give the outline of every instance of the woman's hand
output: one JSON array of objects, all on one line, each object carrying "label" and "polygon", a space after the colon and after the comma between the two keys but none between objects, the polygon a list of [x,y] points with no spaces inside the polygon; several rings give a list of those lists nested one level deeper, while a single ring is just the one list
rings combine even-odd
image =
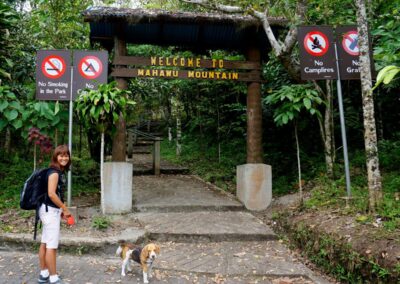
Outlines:
[{"label": "woman's hand", "polygon": [[62,214],[62,218],[65,219],[71,216],[72,216],[72,215],[69,210],[65,205],[62,209],[63,210]]}]

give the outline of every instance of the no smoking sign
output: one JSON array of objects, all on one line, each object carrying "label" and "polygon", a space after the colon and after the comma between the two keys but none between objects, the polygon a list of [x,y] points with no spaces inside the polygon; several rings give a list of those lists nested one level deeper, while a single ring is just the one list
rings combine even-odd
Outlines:
[{"label": "no smoking sign", "polygon": [[64,59],[60,56],[56,55],[48,55],[42,62],[41,70],[42,70],[43,75],[44,75],[49,78],[54,79],[60,78],[65,72],[66,68],[66,64]]}]

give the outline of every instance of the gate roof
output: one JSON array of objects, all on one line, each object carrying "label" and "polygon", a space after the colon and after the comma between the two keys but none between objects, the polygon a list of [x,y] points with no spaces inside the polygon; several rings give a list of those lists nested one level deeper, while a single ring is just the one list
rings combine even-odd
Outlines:
[{"label": "gate roof", "polygon": [[[114,36],[120,36],[125,39],[127,43],[142,44],[149,44],[165,46],[176,46],[199,50],[220,49],[235,50],[242,51],[251,41],[255,41],[261,50],[261,54],[265,55],[270,48],[264,31],[261,23],[253,17],[248,15],[246,16],[211,13],[183,12],[173,12],[161,10],[135,9],[104,7],[93,7],[84,11],[83,14],[85,21],[90,22],[90,38],[92,42],[100,42],[103,46],[112,48]],[[284,27],[287,22],[284,18],[270,18],[270,24],[275,31]]]}]

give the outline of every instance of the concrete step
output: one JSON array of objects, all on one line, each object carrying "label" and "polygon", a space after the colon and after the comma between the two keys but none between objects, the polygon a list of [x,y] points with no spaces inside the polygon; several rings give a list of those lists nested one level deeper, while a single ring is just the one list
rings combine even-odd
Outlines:
[{"label": "concrete step", "polygon": [[[184,167],[178,167],[170,166],[168,167],[161,165],[160,172],[161,174],[170,175],[185,175],[190,173],[189,169]],[[153,170],[152,165],[148,165],[146,168],[145,165],[134,165],[133,168],[133,176],[151,175],[155,175]]]},{"label": "concrete step", "polygon": [[[153,271],[154,277],[150,279],[150,283],[155,284],[169,283],[180,284],[188,284],[197,283],[201,284],[218,283],[241,284],[255,283],[270,284],[283,283],[312,284],[316,283],[321,284],[330,283],[317,276],[311,271],[294,260],[284,263],[277,255],[269,254],[269,246],[264,247],[268,250],[252,256],[248,254],[242,254],[235,256],[234,249],[229,246],[211,247],[188,247],[167,243],[161,245],[161,253],[154,263]],[[68,283],[96,283],[100,284],[111,283],[131,284],[136,283],[143,283],[141,270],[138,264],[132,265],[132,271],[121,277],[121,259],[112,254],[98,255],[81,255],[83,256],[61,254],[57,260],[61,276]],[[3,268],[0,272],[0,283],[23,283],[30,284],[37,283],[35,271],[37,264],[37,253],[32,253],[11,251],[1,253],[0,263]],[[243,247],[239,244],[237,248],[239,253]],[[249,243],[248,249],[254,244]],[[276,244],[270,243],[271,248]],[[276,265],[283,265],[282,269]],[[207,253],[213,252],[214,256]],[[265,261],[264,265],[261,260]],[[253,264],[250,260],[254,260]]]},{"label": "concrete step", "polygon": [[273,231],[250,213],[238,211],[237,212],[211,211],[199,211],[197,212],[175,212],[157,213],[153,212],[145,213],[137,213],[136,218],[142,224],[149,238],[159,241],[196,242],[247,241],[252,241],[273,240],[278,238]]}]

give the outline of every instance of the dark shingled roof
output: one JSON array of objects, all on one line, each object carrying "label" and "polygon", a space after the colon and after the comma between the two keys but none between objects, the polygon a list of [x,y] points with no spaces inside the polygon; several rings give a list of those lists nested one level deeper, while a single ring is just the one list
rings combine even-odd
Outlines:
[{"label": "dark shingled roof", "polygon": [[[125,38],[126,42],[137,44],[151,44],[165,46],[179,46],[197,50],[214,49],[243,50],[253,39],[262,50],[262,54],[269,49],[267,38],[260,22],[252,16],[246,16],[211,13],[179,12],[173,12],[161,10],[134,9],[122,8],[100,7],[93,7],[84,11],[83,14],[85,21],[90,22],[91,31],[90,36],[92,42],[99,42],[104,46],[111,47],[114,36],[118,34]],[[270,18],[270,23],[274,30],[283,28],[287,22],[284,18]]]}]

